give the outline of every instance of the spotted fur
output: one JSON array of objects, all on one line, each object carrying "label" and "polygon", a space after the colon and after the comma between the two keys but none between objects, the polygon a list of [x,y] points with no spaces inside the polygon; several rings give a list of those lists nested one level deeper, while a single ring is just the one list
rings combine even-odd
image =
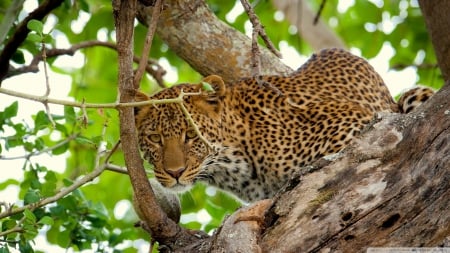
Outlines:
[{"label": "spotted fur", "polygon": [[[343,50],[335,49],[328,49],[312,56],[309,61],[289,76],[263,76],[261,80],[250,78],[244,79],[236,83],[225,85],[219,76],[210,76],[203,80],[213,85],[214,91],[203,91],[200,84],[181,84],[157,93],[150,99],[177,98],[181,91],[200,94],[184,96],[184,104],[204,137],[213,147],[212,149],[197,135],[178,104],[159,104],[136,108],[136,124],[139,134],[139,143],[145,159],[154,165],[156,178],[164,187],[182,191],[197,181],[203,181],[234,194],[246,202],[272,197],[285,183],[294,171],[325,155],[338,152],[349,143],[372,118],[376,112],[401,112],[399,105],[395,103],[381,78],[366,61]],[[137,100],[148,100],[147,96],[139,93]],[[413,104],[411,100],[406,104]]]},{"label": "spotted fur", "polygon": [[427,100],[434,94],[434,90],[430,88],[426,87],[422,87],[418,86],[420,87],[415,87],[411,89],[406,92],[400,97],[398,102],[400,109],[402,113],[408,113],[412,111],[416,108],[421,104]]}]

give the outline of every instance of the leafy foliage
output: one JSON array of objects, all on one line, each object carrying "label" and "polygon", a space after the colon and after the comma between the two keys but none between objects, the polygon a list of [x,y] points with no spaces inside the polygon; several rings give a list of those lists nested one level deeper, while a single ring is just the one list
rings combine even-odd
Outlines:
[{"label": "leafy foliage", "polygon": [[[130,205],[132,192],[128,176],[106,170],[90,184],[86,184],[49,204],[40,206],[39,203],[50,198],[94,170],[118,141],[118,114],[115,110],[99,109],[82,110],[66,106],[61,114],[50,114],[43,110],[23,115],[18,114],[22,102],[14,101],[0,111],[0,170],[6,170],[1,162],[13,159],[17,161],[15,167],[7,170],[22,170],[22,178],[16,179],[5,174],[0,180],[0,192],[12,186],[18,188],[17,201],[11,205],[2,203],[0,212],[5,214],[23,206],[27,207],[23,211],[0,217],[0,252],[8,252],[14,248],[24,252],[33,252],[43,246],[34,244],[38,235],[45,236],[49,244],[64,248],[102,252],[120,251],[131,252],[137,251],[131,242],[140,239],[148,240],[147,235],[132,225],[138,220]],[[321,16],[349,46],[360,49],[363,55],[368,58],[377,56],[384,45],[389,44],[396,50],[389,62],[392,69],[415,65],[419,82],[437,88],[443,83],[436,66],[436,60],[420,11],[413,1],[400,0],[392,1],[357,1],[342,12],[338,11],[339,0],[328,0]],[[114,41],[114,26],[111,2],[106,0],[82,0],[73,2],[67,1],[43,21],[31,20],[27,27],[32,31],[11,60],[18,67],[28,64],[30,56],[40,54],[43,42],[48,48],[59,48],[59,41],[66,41],[71,45],[94,40]],[[70,76],[72,81],[68,96],[74,100],[101,103],[114,102],[117,97],[117,55],[114,50],[104,47],[89,47],[81,51],[83,62],[81,67],[62,67],[53,59],[48,59],[49,66],[54,72]],[[237,200],[220,191],[216,192],[204,185],[199,185],[181,196],[184,226],[210,232],[219,225],[224,217],[241,205]],[[291,28],[287,21],[276,18],[275,9],[269,0],[255,1],[255,10],[275,45],[285,42],[307,55],[311,50]],[[165,60],[176,68],[178,82],[196,81],[201,77],[159,38],[154,38],[151,55],[154,59]],[[236,11],[239,1],[208,0],[208,4],[217,16],[239,31],[246,32],[248,19],[245,13]],[[135,33],[136,55],[140,54],[147,28],[138,24]],[[44,155],[49,159],[63,157],[66,163],[47,166],[32,161],[34,157]],[[151,93],[158,89],[153,78],[145,76],[141,88]],[[124,166],[123,156],[120,149],[109,158],[109,162],[119,166]],[[6,10],[12,1],[1,1],[0,8]],[[20,22],[28,13],[24,9],[15,22]],[[315,0],[309,2],[316,10],[322,1]],[[189,219],[199,213],[209,217],[200,219]],[[16,27],[12,26],[5,32],[11,37]],[[23,154],[18,157],[10,157],[12,151]],[[0,20],[4,17],[5,13],[0,13]],[[0,43],[0,51],[6,40]],[[53,87],[59,84],[49,83]],[[124,206],[117,203],[129,203]],[[211,88],[205,84],[205,89]]]}]

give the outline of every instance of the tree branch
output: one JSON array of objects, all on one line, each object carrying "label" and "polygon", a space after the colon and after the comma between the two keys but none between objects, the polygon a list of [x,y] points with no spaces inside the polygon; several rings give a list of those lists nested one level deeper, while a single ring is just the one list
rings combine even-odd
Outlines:
[{"label": "tree branch", "polygon": [[287,20],[298,29],[299,36],[303,39],[316,51],[325,48],[330,48],[334,47],[341,48],[346,48],[346,46],[342,40],[320,19],[314,25],[314,17],[315,15],[312,10],[307,1],[295,0],[285,0],[281,1],[275,0],[271,0],[274,6],[285,14]]},{"label": "tree branch", "polygon": [[[48,58],[64,55],[68,55],[73,56],[78,50],[96,46],[100,46],[112,49],[116,51],[117,49],[116,44],[109,42],[105,42],[93,40],[94,41],[87,41],[72,45],[70,48],[64,49],[47,49],[46,54]],[[146,63],[144,66],[145,71],[150,74],[161,88],[165,87],[162,77],[167,73],[163,68],[156,60],[145,58]],[[31,72],[35,73],[39,71],[38,66],[39,62],[43,61],[42,54],[36,54],[33,58],[30,64],[26,66],[15,69],[11,69],[6,75],[4,79],[17,75],[25,73]],[[133,60],[136,64],[141,62],[141,58],[133,56]],[[153,69],[152,66],[156,66],[156,70]]]},{"label": "tree branch", "polygon": [[22,212],[26,209],[34,210],[35,209],[46,205],[54,202],[62,198],[83,185],[91,181],[97,177],[105,170],[106,166],[104,163],[103,165],[96,168],[90,173],[81,178],[82,179],[77,180],[71,185],[66,188],[61,189],[58,193],[51,197],[45,198],[35,203],[30,204],[17,208],[13,209],[0,213],[0,219]]},{"label": "tree branch", "polygon": [[[264,27],[255,13],[252,7],[248,1],[249,0],[241,0],[241,4],[242,4],[252,24],[254,30],[256,30],[257,34],[260,35],[269,50],[275,55],[279,58],[282,58],[281,54],[275,47],[266,33]],[[257,39],[252,38],[252,44],[257,43]]]},{"label": "tree branch", "polygon": [[194,96],[199,94],[197,93],[183,93],[183,95],[175,98],[169,99],[163,99],[143,101],[138,102],[118,103],[100,103],[102,104],[94,103],[89,103],[64,100],[51,98],[44,96],[39,96],[15,91],[3,88],[0,88],[0,93],[12,96],[26,99],[38,102],[45,103],[63,105],[75,107],[84,109],[89,108],[102,108],[106,109],[109,108],[114,109],[130,107],[136,107],[148,105],[153,105],[171,103],[183,103],[183,96]]},{"label": "tree branch", "polygon": [[18,25],[16,30],[7,43],[0,54],[0,86],[7,73],[8,73],[9,63],[10,60],[13,55],[26,38],[30,31],[27,27],[27,23],[32,19],[41,20],[49,13],[60,5],[65,1],[61,0],[47,0],[40,4],[39,7],[32,12]]},{"label": "tree branch", "polygon": [[[163,5],[167,6],[162,12],[157,29],[157,33],[174,52],[192,66],[196,71],[205,76],[212,74],[220,75],[226,83],[231,83],[245,76],[251,76],[251,39],[227,25],[216,17],[207,6],[204,0],[194,1],[172,0],[165,0]],[[280,59],[270,52],[267,48],[261,47],[261,75],[278,74],[287,74],[293,71],[281,62]],[[138,18],[144,25],[149,25],[151,21],[152,9],[139,4],[138,13]]]},{"label": "tree branch", "polygon": [[434,50],[435,50],[438,63],[445,81],[450,80],[450,63],[448,59],[450,59],[450,35],[448,32],[450,25],[450,18],[448,14],[450,7],[447,1],[431,0],[419,0],[419,4],[425,18],[426,25],[433,43]]},{"label": "tree branch", "polygon": [[[134,114],[132,108],[127,108],[123,107],[119,108],[120,132],[125,161],[133,188],[135,201],[135,208],[143,222],[143,228],[150,232],[153,239],[157,240],[160,244],[173,249],[179,248],[197,241],[205,237],[205,233],[189,231],[181,227],[172,220],[167,215],[158,204],[155,194],[151,187],[145,172],[138,147],[137,134],[134,122]],[[126,103],[134,101],[135,92],[133,80],[132,58],[130,56],[133,52],[133,26],[136,4],[136,0],[131,1],[125,0],[114,0],[113,4],[119,59],[119,79],[118,77],[120,100],[121,103]]]},{"label": "tree branch", "polygon": [[[64,197],[80,187],[85,184],[91,181],[100,175],[109,165],[109,160],[114,152],[117,150],[119,143],[117,143],[113,148],[107,155],[103,164],[100,164],[100,160],[102,156],[103,152],[101,145],[98,147],[95,160],[95,169],[90,173],[77,180],[71,185],[67,187],[62,189],[54,195],[50,197],[42,199],[38,202],[29,204],[18,208],[13,209],[12,207],[1,213],[0,214],[0,219],[9,216],[22,212],[26,209],[33,210],[37,208],[41,207],[54,202]],[[65,142],[62,142],[55,146],[59,146],[69,142],[67,141],[74,138],[78,135],[72,135],[71,138],[66,139]],[[105,123],[102,133],[102,137],[104,137],[106,130],[106,125]]]},{"label": "tree branch", "polygon": [[148,25],[148,30],[146,35],[145,42],[143,47],[141,59],[140,59],[137,71],[136,71],[134,79],[134,87],[137,91],[139,89],[141,80],[145,69],[147,65],[150,51],[154,35],[159,18],[161,10],[162,2],[162,0],[156,0],[155,7],[154,5],[152,16],[153,18],[149,26]]},{"label": "tree branch", "polygon": [[7,157],[0,155],[0,160],[9,160],[24,159],[28,159],[33,156],[36,156],[49,152],[65,145],[74,139],[79,135],[77,134],[72,134],[62,141],[53,146],[37,151],[28,153],[28,154],[20,156],[8,157]]}]

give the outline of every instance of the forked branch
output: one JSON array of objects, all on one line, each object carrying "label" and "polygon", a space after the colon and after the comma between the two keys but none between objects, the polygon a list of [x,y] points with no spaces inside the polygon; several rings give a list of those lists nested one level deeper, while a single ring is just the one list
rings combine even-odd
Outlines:
[{"label": "forked branch", "polygon": [[282,58],[281,54],[275,47],[267,35],[265,31],[264,27],[259,20],[248,0],[241,0],[241,3],[245,10],[251,22],[253,27],[252,36],[252,61],[251,65],[252,69],[252,76],[256,76],[260,75],[260,53],[258,45],[258,36],[260,36],[270,51],[279,58]]}]

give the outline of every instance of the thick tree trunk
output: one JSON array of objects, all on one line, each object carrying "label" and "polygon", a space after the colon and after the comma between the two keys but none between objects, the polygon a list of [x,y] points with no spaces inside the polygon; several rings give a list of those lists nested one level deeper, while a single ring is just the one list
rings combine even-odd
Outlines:
[{"label": "thick tree trunk", "polygon": [[[212,237],[200,240],[187,247],[172,249],[181,252],[313,252],[324,250],[346,252],[362,252],[368,247],[391,246],[437,246],[450,239],[450,140],[450,82],[416,113],[405,115],[384,115],[382,120],[376,123],[362,136],[332,161],[322,160],[305,170],[287,186],[285,192],[273,199],[259,202],[237,212],[227,219]],[[223,76],[228,82],[250,75],[250,39],[238,33],[221,22],[209,11],[203,1],[186,1],[168,0],[157,32],[169,46],[203,75],[215,73]],[[269,53],[263,53],[263,73],[284,73],[290,70]],[[140,8],[140,21],[146,22],[149,12]],[[449,59],[448,50],[435,50]],[[447,35],[449,27],[443,27],[440,32]],[[440,38],[437,32],[432,39]],[[450,2],[442,1],[448,8]],[[433,26],[433,21],[429,21],[427,26]],[[444,76],[450,75],[444,68]]]},{"label": "thick tree trunk", "polygon": [[419,3],[424,16],[426,22],[427,28],[431,37],[438,61],[439,66],[446,81],[450,80],[450,63],[449,59],[450,53],[450,35],[449,31],[450,27],[450,15],[448,15],[450,11],[450,4],[448,1],[432,0],[420,0]]}]

